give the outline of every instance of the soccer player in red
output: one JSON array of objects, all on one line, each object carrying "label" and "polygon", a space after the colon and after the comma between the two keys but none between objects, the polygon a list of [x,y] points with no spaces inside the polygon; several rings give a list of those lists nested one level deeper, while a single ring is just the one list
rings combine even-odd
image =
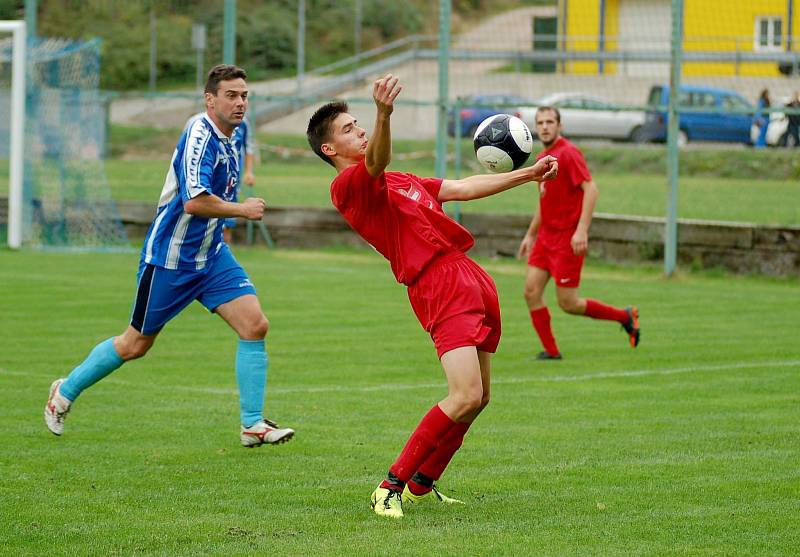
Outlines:
[{"label": "soccer player in red", "polygon": [[331,201],[354,230],[387,259],[398,282],[407,285],[409,300],[421,324],[432,337],[448,383],[448,395],[429,410],[410,437],[385,479],[372,494],[372,507],[377,514],[397,518],[403,517],[403,503],[419,503],[426,495],[445,503],[461,503],[443,495],[433,486],[461,445],[465,434],[473,421],[489,401],[491,354],[496,351],[501,332],[499,304],[494,282],[485,271],[464,254],[475,242],[468,231],[446,215],[442,208],[442,202],[482,198],[531,181],[545,181],[556,175],[558,167],[555,157],[544,157],[533,166],[498,175],[480,175],[457,180],[418,177],[412,174],[385,171],[391,159],[390,117],[395,99],[401,90],[397,77],[388,75],[372,84],[377,113],[372,138],[368,141],[364,130],[342,102],[328,103],[317,110],[309,122],[307,134],[309,143],[316,154],[335,168],[338,174],[331,184]]},{"label": "soccer player in red", "polygon": [[555,107],[538,107],[536,114],[535,129],[545,148],[536,158],[557,157],[560,169],[558,175],[553,181],[539,183],[539,207],[519,248],[519,258],[528,257],[528,265],[524,291],[533,325],[545,350],[536,355],[538,360],[558,360],[562,358],[551,329],[551,317],[542,297],[545,287],[552,275],[556,286],[556,298],[561,309],[570,314],[619,322],[628,334],[631,346],[635,348],[639,344],[640,333],[637,308],[633,305],[623,309],[607,305],[596,300],[581,298],[578,290],[582,266],[588,246],[588,233],[595,204],[599,193],[579,149],[561,135],[560,113]]}]

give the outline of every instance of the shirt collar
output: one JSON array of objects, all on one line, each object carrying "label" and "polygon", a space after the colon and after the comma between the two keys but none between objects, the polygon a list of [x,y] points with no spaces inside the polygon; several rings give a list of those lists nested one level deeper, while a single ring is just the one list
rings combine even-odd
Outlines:
[{"label": "shirt collar", "polygon": [[[208,115],[209,114],[204,112],[203,117],[208,124],[209,124],[216,134],[221,141],[228,142],[232,139],[233,133],[230,138],[220,131],[213,121]],[[234,130],[235,133],[235,127]]]}]

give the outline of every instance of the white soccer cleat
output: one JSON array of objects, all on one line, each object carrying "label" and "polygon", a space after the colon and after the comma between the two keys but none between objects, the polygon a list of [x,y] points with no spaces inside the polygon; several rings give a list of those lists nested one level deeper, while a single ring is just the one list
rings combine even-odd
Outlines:
[{"label": "white soccer cleat", "polygon": [[282,428],[272,421],[265,419],[248,428],[241,427],[240,439],[243,446],[250,448],[257,447],[265,444],[279,444],[289,441],[295,433],[293,429],[289,428]]},{"label": "white soccer cleat", "polygon": [[64,379],[57,379],[52,384],[50,388],[49,395],[44,411],[44,420],[49,430],[54,434],[60,436],[64,430],[64,421],[72,403],[66,398],[60,394],[59,387],[63,383]]}]

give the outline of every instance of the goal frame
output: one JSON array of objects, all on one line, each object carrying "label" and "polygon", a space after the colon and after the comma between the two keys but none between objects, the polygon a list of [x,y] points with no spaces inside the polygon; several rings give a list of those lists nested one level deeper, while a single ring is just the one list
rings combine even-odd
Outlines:
[{"label": "goal frame", "polygon": [[23,187],[25,128],[25,110],[27,30],[25,21],[18,21],[0,20],[0,32],[11,32],[13,37],[12,58],[11,91],[9,169],[8,234],[8,247],[15,250],[22,246],[23,225],[22,213],[23,201]]}]

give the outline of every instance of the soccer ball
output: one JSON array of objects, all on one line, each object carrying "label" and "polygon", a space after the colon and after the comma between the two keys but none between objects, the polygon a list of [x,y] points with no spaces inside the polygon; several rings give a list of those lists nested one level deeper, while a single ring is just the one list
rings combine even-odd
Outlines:
[{"label": "soccer ball", "polygon": [[490,172],[495,173],[507,172],[521,167],[528,159],[532,151],[533,142],[530,130],[520,118],[506,114],[498,114],[487,118],[477,127],[474,137],[474,145],[476,156],[481,165]]}]

